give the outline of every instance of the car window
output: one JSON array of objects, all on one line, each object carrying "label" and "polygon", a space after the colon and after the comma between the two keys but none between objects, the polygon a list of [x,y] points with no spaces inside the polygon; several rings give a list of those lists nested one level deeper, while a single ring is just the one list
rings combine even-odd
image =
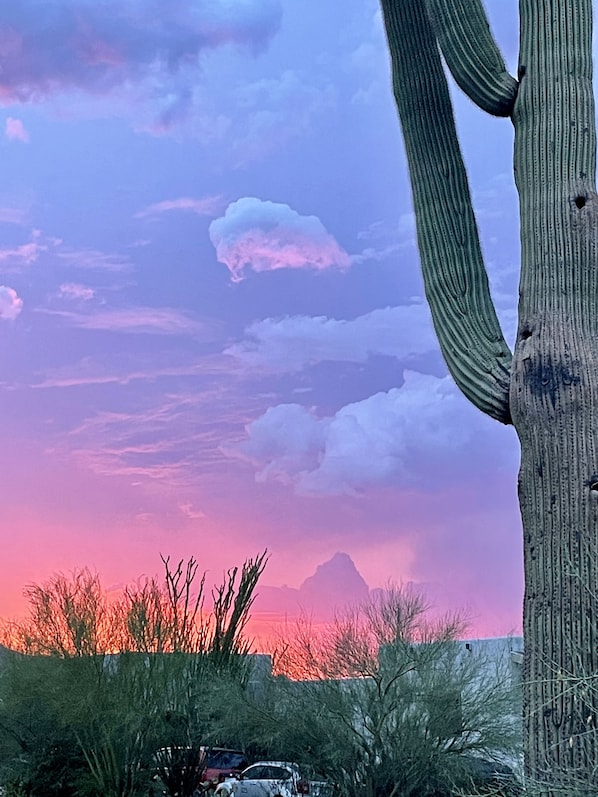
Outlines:
[{"label": "car window", "polygon": [[244,763],[245,759],[243,754],[239,752],[224,750],[213,750],[208,753],[208,767],[211,768],[232,769],[242,767]]},{"label": "car window", "polygon": [[287,780],[291,778],[291,773],[288,769],[280,767],[274,766],[267,767],[268,771],[267,779],[278,780]]},{"label": "car window", "polygon": [[268,775],[266,774],[266,770],[270,768],[262,766],[254,766],[250,767],[243,772],[243,779],[248,780],[258,780],[267,779]]}]

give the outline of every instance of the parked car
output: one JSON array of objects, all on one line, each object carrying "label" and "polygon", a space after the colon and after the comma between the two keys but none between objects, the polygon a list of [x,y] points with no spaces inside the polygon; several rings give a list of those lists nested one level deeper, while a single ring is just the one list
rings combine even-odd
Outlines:
[{"label": "parked car", "polygon": [[[235,781],[227,784],[228,793],[235,797],[298,797],[305,794],[311,797],[332,797],[332,786],[324,780],[310,778],[310,774],[295,763],[275,761],[260,761],[245,769]],[[216,792],[225,797],[224,788]]]},{"label": "parked car", "polygon": [[462,758],[465,765],[465,771],[474,792],[477,789],[489,790],[498,795],[508,795],[515,797],[521,793],[521,784],[513,769],[506,764],[481,758],[471,755],[463,755]]},{"label": "parked car", "polygon": [[215,797],[231,797],[233,791],[233,787],[235,783],[239,780],[240,775],[230,775],[223,778],[221,778],[219,783],[215,789]]},{"label": "parked car", "polygon": [[218,785],[227,779],[235,778],[248,766],[248,761],[245,755],[242,751],[219,747],[208,747],[202,746],[200,749],[202,753],[202,760],[203,770],[201,779],[204,790],[208,790],[210,787],[215,790]]},{"label": "parked car", "polygon": [[155,769],[158,782],[162,784],[163,793],[198,796],[199,795],[213,793],[218,785],[227,777],[239,774],[248,764],[245,754],[241,751],[227,748],[203,746],[198,747],[180,746],[162,748],[155,753]]}]

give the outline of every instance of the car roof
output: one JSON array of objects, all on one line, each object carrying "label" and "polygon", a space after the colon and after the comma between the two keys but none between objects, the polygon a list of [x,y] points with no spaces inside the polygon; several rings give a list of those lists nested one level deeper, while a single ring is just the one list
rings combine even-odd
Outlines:
[{"label": "car roof", "polygon": [[251,765],[248,769],[255,766],[273,766],[286,767],[298,770],[299,768],[298,764],[291,762],[279,761],[267,760],[262,761],[258,761]]}]

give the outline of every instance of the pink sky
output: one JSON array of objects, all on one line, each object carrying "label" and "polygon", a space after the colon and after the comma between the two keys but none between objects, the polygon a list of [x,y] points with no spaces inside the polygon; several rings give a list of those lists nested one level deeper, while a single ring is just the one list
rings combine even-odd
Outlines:
[{"label": "pink sky", "polygon": [[[268,548],[270,555],[254,625],[262,633],[279,611],[288,616],[306,603],[325,618],[336,603],[356,598],[352,567],[317,568],[345,553],[371,590],[393,580],[419,583],[439,607],[466,610],[476,635],[518,632],[522,591],[521,534],[516,497],[517,443],[512,430],[500,427],[470,407],[445,372],[423,296],[406,168],[393,101],[382,25],[376,0],[306,4],[276,0],[162,4],[162,0],[18,2],[0,7],[0,151],[4,177],[0,193],[0,388],[3,561],[0,616],[20,613],[25,584],[88,565],[112,588],[160,570],[159,554],[196,558],[215,583],[226,569]],[[495,302],[508,339],[514,330],[518,269],[517,200],[511,176],[511,127],[477,112],[455,90],[455,101]],[[491,19],[512,69],[516,59],[516,2],[504,0]],[[311,575],[331,581],[330,591],[309,591]]]}]

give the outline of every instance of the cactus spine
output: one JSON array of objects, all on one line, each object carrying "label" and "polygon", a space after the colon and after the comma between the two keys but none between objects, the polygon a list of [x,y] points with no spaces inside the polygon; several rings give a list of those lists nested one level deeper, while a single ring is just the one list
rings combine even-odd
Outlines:
[{"label": "cactus spine", "polygon": [[[381,0],[393,68],[393,83],[409,165],[426,293],[443,354],[458,386],[477,407],[503,423],[513,422],[522,446],[519,492],[524,536],[525,591],[524,606],[524,735],[527,773],[549,794],[595,792],[598,781],[597,730],[598,688],[592,686],[598,664],[598,203],[595,186],[596,139],[591,60],[592,0],[520,0],[520,50],[518,82],[507,73],[479,0]],[[515,132],[514,169],[519,194],[522,250],[518,336],[512,359],[501,332],[490,295],[438,46],[457,83],[474,102],[491,114],[511,117]]]}]

